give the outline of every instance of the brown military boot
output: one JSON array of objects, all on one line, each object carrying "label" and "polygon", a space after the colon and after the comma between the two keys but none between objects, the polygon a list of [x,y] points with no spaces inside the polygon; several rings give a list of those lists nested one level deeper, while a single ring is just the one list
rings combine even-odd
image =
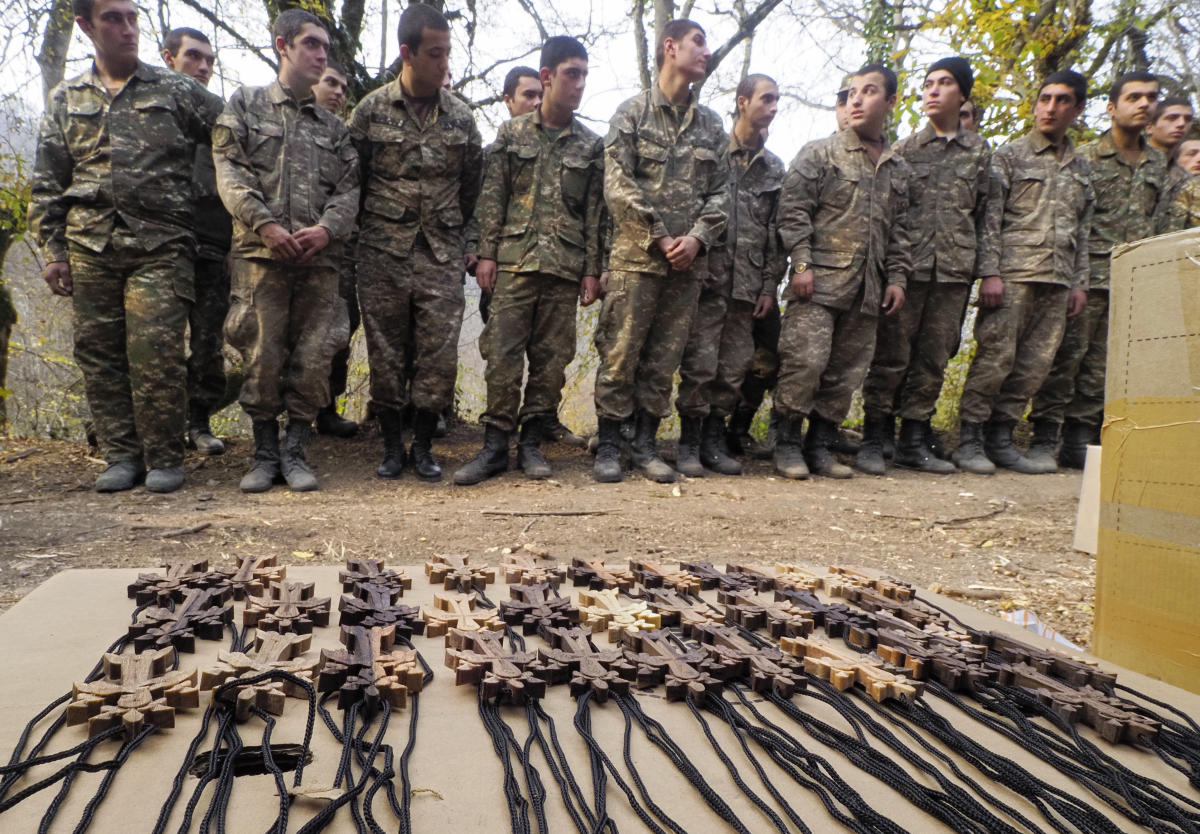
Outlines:
[{"label": "brown military boot", "polygon": [[777,422],[777,435],[773,453],[775,469],[782,477],[799,480],[807,479],[810,474],[804,458],[803,449],[803,418],[788,419],[774,412],[771,418]]},{"label": "brown military boot", "polygon": [[1020,453],[1013,443],[1013,432],[1016,421],[1006,420],[999,420],[994,417],[984,427],[984,451],[988,458],[996,465],[1024,474],[1042,474],[1042,470]]},{"label": "brown military boot", "polygon": [[631,445],[631,456],[634,465],[647,479],[661,483],[672,483],[677,480],[675,471],[663,461],[658,452],[656,437],[660,418],[640,409],[635,415],[635,435]]},{"label": "brown military boot", "polygon": [[710,414],[705,417],[701,428],[700,461],[707,468],[719,474],[732,476],[742,474],[742,465],[728,454],[724,444],[725,430],[725,421],[720,415]]},{"label": "brown military boot", "polygon": [[680,416],[680,435],[677,447],[675,468],[680,473],[688,477],[698,478],[706,475],[700,460],[700,450],[702,423],[701,418]]},{"label": "brown military boot", "polygon": [[1035,466],[1043,473],[1052,473],[1057,471],[1056,457],[1058,452],[1059,438],[1059,426],[1056,422],[1049,420],[1035,420],[1033,436],[1028,450],[1025,456],[1029,462]]},{"label": "brown military boot", "polygon": [[995,473],[996,467],[986,455],[984,450],[983,435],[983,424],[974,422],[962,421],[960,427],[960,440],[958,446],[952,455],[952,461],[961,470],[973,474],[990,475]]},{"label": "brown military boot", "polygon": [[837,461],[831,448],[838,434],[838,425],[814,413],[809,415],[809,427],[805,440],[805,456],[809,469],[815,474],[837,479],[847,479],[853,477],[853,472],[849,467]]}]

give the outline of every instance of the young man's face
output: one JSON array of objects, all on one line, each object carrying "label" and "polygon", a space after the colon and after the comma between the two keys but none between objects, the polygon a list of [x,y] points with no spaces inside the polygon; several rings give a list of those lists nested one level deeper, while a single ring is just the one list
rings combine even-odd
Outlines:
[{"label": "young man's face", "polygon": [[545,80],[545,95],[547,100],[553,98],[556,104],[568,108],[573,112],[579,108],[585,88],[588,72],[588,63],[584,58],[574,57],[561,62],[552,70],[542,69]]},{"label": "young man's face", "polygon": [[441,88],[449,72],[449,59],[451,48],[451,38],[449,30],[438,30],[427,27],[422,30],[421,41],[416,50],[410,50],[406,45],[402,45],[402,56],[404,61],[410,68],[414,84],[425,89],[434,90]]},{"label": "young man's face", "polygon": [[1084,103],[1076,102],[1073,88],[1064,84],[1051,84],[1044,87],[1039,93],[1034,109],[1034,118],[1036,129],[1046,135],[1058,140],[1065,136],[1067,130],[1083,111]]},{"label": "young man's face", "polygon": [[1173,148],[1180,143],[1190,127],[1194,118],[1193,110],[1190,105],[1176,104],[1165,108],[1162,114],[1147,127],[1147,135],[1161,147]]},{"label": "young man's face", "polygon": [[683,77],[690,82],[699,81],[705,77],[711,53],[708,47],[704,32],[698,28],[693,28],[678,40],[668,39],[665,44],[666,60],[672,61]]},{"label": "young man's face", "polygon": [[329,38],[324,28],[314,23],[305,23],[291,44],[286,44],[281,37],[276,39],[276,47],[291,65],[301,78],[311,85],[316,85],[325,71],[329,45]]},{"label": "young man's face", "polygon": [[[516,88],[511,96],[504,95],[504,102],[512,118],[535,111],[542,102],[543,94],[543,86],[540,79],[532,76],[522,76],[518,81]],[[584,65],[586,73],[586,62]]]},{"label": "young man's face", "polygon": [[164,60],[169,68],[193,78],[205,86],[207,86],[213,74],[215,59],[215,52],[210,44],[192,37],[185,35],[176,54],[172,57],[167,50],[163,50]]},{"label": "young man's face", "polygon": [[922,100],[925,113],[929,118],[934,119],[948,113],[959,113],[965,100],[953,75],[945,70],[935,70],[926,77],[922,90]]},{"label": "young man's face", "polygon": [[1109,101],[1106,110],[1114,125],[1126,130],[1139,131],[1145,128],[1151,120],[1159,94],[1159,86],[1157,82],[1130,81],[1124,84],[1116,102]]},{"label": "young man's face", "polygon": [[345,105],[347,93],[347,79],[342,73],[335,69],[327,66],[318,83],[314,86],[313,91],[317,104],[335,115],[340,115]]},{"label": "young man's face", "polygon": [[966,100],[960,108],[959,115],[959,121],[960,129],[964,131],[977,132],[978,128],[978,123],[975,106],[972,101]]},{"label": "young man's face", "polygon": [[749,100],[741,99],[738,103],[745,102],[741,117],[747,121],[755,131],[763,135],[776,116],[778,108],[779,94],[777,86],[769,81],[759,80],[753,93]]},{"label": "young man's face", "polygon": [[886,81],[883,75],[877,72],[871,72],[863,75],[856,75],[850,81],[850,89],[848,94],[849,126],[859,132],[874,138],[881,135],[887,116],[895,103],[895,95],[888,95],[886,91]]},{"label": "young man's face", "polygon": [[95,0],[90,20],[78,16],[75,21],[92,41],[98,56],[105,60],[120,61],[136,61],[138,53],[138,11],[131,0]]},{"label": "young man's face", "polygon": [[1193,174],[1200,174],[1200,139],[1189,139],[1181,142],[1179,148],[1177,159],[1177,164]]}]

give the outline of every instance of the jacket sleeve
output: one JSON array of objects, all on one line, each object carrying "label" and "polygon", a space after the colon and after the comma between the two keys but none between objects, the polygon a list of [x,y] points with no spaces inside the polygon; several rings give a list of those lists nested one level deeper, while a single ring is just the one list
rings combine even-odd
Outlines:
[{"label": "jacket sleeve", "polygon": [[890,225],[885,257],[885,267],[886,285],[907,289],[907,282],[913,270],[913,264],[911,254],[911,222],[917,215],[917,208],[913,203],[915,196],[911,190],[912,172],[906,163],[896,166],[893,176],[899,175],[902,185],[896,204],[896,209]]},{"label": "jacket sleeve", "polygon": [[336,148],[341,165],[341,175],[333,192],[323,209],[318,225],[327,229],[334,240],[348,240],[355,230],[360,203],[360,170],[357,152],[348,130],[341,130]]},{"label": "jacket sleeve", "polygon": [[1077,242],[1075,265],[1071,285],[1072,290],[1088,290],[1090,283],[1089,254],[1089,238],[1094,212],[1095,195],[1090,183],[1086,191],[1085,209],[1078,218],[1076,237]]},{"label": "jacket sleeve", "polygon": [[73,161],[68,147],[63,123],[66,113],[66,99],[65,88],[61,86],[53,90],[41,122],[37,154],[33,173],[28,211],[28,224],[47,263],[68,260],[68,248],[66,238],[66,217],[71,204],[65,194],[72,181]]},{"label": "jacket sleeve", "polygon": [[592,152],[593,175],[589,178],[589,185],[585,205],[585,254],[584,275],[598,277],[601,273],[605,259],[603,225],[606,221],[607,214],[604,201],[604,148],[601,140],[597,140]]},{"label": "jacket sleeve", "polygon": [[983,227],[978,240],[977,271],[980,279],[1000,275],[1001,233],[1005,207],[1011,186],[1011,173],[1008,155],[998,151],[992,154],[988,167],[988,193],[984,217]]},{"label": "jacket sleeve", "polygon": [[500,234],[506,220],[508,203],[511,196],[507,122],[500,129],[495,140],[485,151],[483,162],[483,182],[476,205],[474,217],[478,231],[478,257],[492,260],[497,260]]},{"label": "jacket sleeve", "polygon": [[211,140],[211,133],[218,119],[224,110],[225,102],[218,96],[208,91],[203,85],[187,76],[181,76],[179,81],[183,82],[180,95],[184,120],[182,126],[186,134],[198,144],[209,144]]},{"label": "jacket sleeve", "polygon": [[973,278],[980,279],[988,276],[981,270],[984,238],[987,220],[987,213],[989,201],[990,181],[991,153],[985,144],[982,157],[976,179],[974,216],[976,241],[976,258]]},{"label": "jacket sleeve", "polygon": [[767,237],[765,242],[763,278],[763,284],[759,295],[769,295],[773,297],[777,294],[779,284],[783,278],[787,265],[787,256],[779,237],[779,213],[781,198],[781,191],[777,191],[767,230]]},{"label": "jacket sleeve", "polygon": [[665,224],[637,181],[636,124],[629,111],[622,107],[611,119],[609,132],[605,139],[604,182],[604,195],[614,224],[643,231],[640,247],[649,253],[657,239],[669,235]]},{"label": "jacket sleeve", "polygon": [[703,205],[698,217],[687,234],[700,240],[706,249],[710,249],[719,243],[725,230],[730,209],[728,139],[722,130],[719,135],[717,159],[713,174],[709,179],[705,192]]},{"label": "jacket sleeve", "polygon": [[471,123],[467,146],[465,151],[459,189],[459,202],[461,215],[464,219],[462,234],[462,244],[464,251],[468,251],[469,238],[473,233],[467,221],[475,215],[477,203],[480,196],[484,166],[481,136],[473,117],[470,117]]},{"label": "jacket sleeve", "polygon": [[230,214],[248,228],[257,232],[263,225],[279,221],[267,206],[260,179],[254,170],[247,151],[248,129],[243,92],[241,88],[234,94],[217,121],[212,134],[213,156],[219,196]]},{"label": "jacket sleeve", "polygon": [[778,236],[782,250],[790,259],[793,265],[812,262],[812,246],[813,220],[819,202],[822,161],[823,154],[820,144],[814,142],[804,146],[791,163],[784,179],[777,211]]}]

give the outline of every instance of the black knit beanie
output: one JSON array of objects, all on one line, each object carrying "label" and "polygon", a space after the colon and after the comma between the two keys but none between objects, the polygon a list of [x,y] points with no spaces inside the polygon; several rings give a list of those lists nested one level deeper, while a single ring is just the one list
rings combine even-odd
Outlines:
[{"label": "black knit beanie", "polygon": [[934,71],[942,70],[950,73],[955,79],[963,97],[969,98],[972,90],[974,78],[973,73],[967,60],[961,57],[954,56],[941,59],[932,64],[927,70],[926,78]]}]

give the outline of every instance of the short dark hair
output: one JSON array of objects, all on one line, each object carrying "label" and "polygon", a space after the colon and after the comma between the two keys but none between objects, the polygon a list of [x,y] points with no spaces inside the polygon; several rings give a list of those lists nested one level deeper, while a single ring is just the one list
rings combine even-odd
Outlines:
[{"label": "short dark hair", "polygon": [[898,81],[896,73],[890,68],[882,64],[874,63],[863,66],[852,74],[853,77],[859,77],[873,73],[880,73],[884,79],[886,96],[892,96],[896,95],[898,88]]},{"label": "short dark hair", "polygon": [[75,17],[82,18],[90,22],[94,8],[94,0],[72,0],[72,11]]},{"label": "short dark hair", "polygon": [[331,57],[328,57],[326,61],[326,69],[335,71],[348,79],[348,75],[347,73],[341,64]]},{"label": "short dark hair", "polygon": [[277,38],[282,38],[286,44],[291,45],[306,24],[316,24],[328,33],[327,27],[318,17],[307,11],[297,8],[292,8],[281,12],[275,19],[272,25],[272,43]]},{"label": "short dark hair", "polygon": [[1038,89],[1038,96],[1048,85],[1063,85],[1071,88],[1074,96],[1076,105],[1081,105],[1085,103],[1087,98],[1087,83],[1085,78],[1079,73],[1073,70],[1059,70],[1048,75],[1041,83]]},{"label": "short dark hair", "polygon": [[582,43],[573,37],[561,36],[552,36],[546,40],[541,50],[539,66],[554,71],[561,62],[575,58],[579,58],[588,62],[588,52]]},{"label": "short dark hair", "polygon": [[962,107],[963,106],[971,105],[973,117],[977,125],[981,122],[985,109],[978,104],[974,99],[968,98],[964,100]]},{"label": "short dark hair", "polygon": [[777,82],[769,76],[759,73],[752,73],[747,75],[739,81],[735,93],[735,103],[734,118],[736,122],[739,113],[738,109],[737,102],[740,98],[752,99],[759,83],[768,82],[777,86]]},{"label": "short dark hair", "polygon": [[443,13],[432,6],[421,2],[411,2],[401,15],[397,31],[398,38],[400,45],[408,47],[411,52],[417,52],[421,44],[423,32],[426,28],[438,31],[449,31],[450,27],[446,18]]},{"label": "short dark hair", "polygon": [[502,91],[504,95],[510,98],[514,96],[521,79],[528,77],[541,80],[538,70],[525,66],[517,66],[512,69],[506,74]]},{"label": "short dark hair", "polygon": [[188,27],[179,27],[169,31],[163,42],[163,48],[173,57],[177,56],[182,44],[184,38],[187,37],[211,45],[209,37],[202,32],[196,29]]},{"label": "short dark hair", "polygon": [[1114,81],[1110,87],[1108,95],[1108,100],[1114,103],[1118,101],[1125,85],[1131,82],[1153,83],[1158,84],[1159,80],[1156,75],[1148,71],[1141,70],[1124,73],[1116,79]]},{"label": "short dark hair", "polygon": [[1159,100],[1156,105],[1152,118],[1152,123],[1155,123],[1165,115],[1167,109],[1174,106],[1185,106],[1192,110],[1193,106],[1189,98],[1182,96],[1173,96]]},{"label": "short dark hair", "polygon": [[655,53],[656,68],[661,69],[665,60],[665,41],[669,39],[677,41],[681,39],[692,31],[699,30],[703,35],[705,31],[700,25],[689,19],[681,18],[670,21],[664,26],[659,36]]}]

